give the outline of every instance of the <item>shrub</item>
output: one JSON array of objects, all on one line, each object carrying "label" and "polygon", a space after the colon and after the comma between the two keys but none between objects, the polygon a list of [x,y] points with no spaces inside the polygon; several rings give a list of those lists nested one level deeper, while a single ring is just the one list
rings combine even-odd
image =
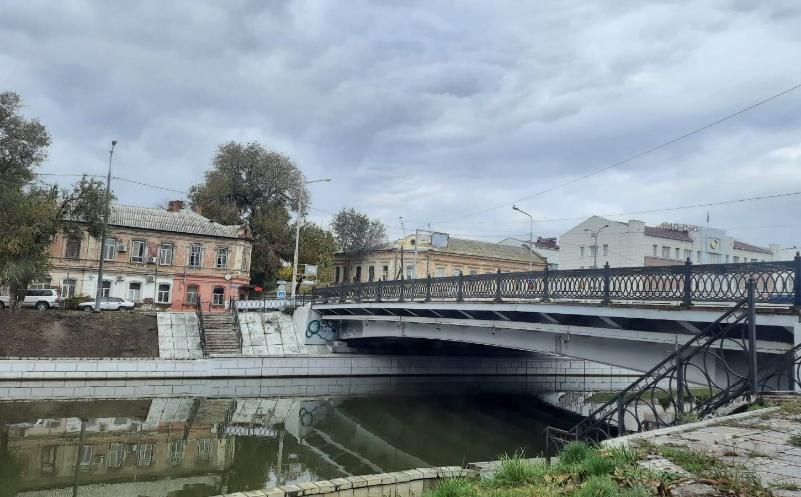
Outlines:
[{"label": "shrub", "polygon": [[607,456],[597,453],[593,453],[581,463],[583,473],[588,476],[599,476],[611,474],[616,469],[616,461],[613,457]]},{"label": "shrub", "polygon": [[575,495],[575,497],[622,497],[621,488],[608,476],[594,476],[589,478],[585,484]]},{"label": "shrub", "polygon": [[591,447],[585,443],[581,442],[572,442],[564,447],[559,455],[560,463],[568,465],[581,463],[594,452]]}]

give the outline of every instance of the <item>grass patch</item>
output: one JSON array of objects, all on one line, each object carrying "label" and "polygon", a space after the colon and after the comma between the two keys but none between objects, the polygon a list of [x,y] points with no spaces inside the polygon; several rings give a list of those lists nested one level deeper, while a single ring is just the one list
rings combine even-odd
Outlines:
[{"label": "grass patch", "polygon": [[775,482],[770,484],[770,488],[774,490],[778,490],[797,491],[801,490],[801,486],[791,481],[784,481],[780,482]]},{"label": "grass patch", "polygon": [[471,481],[464,478],[451,478],[441,480],[435,487],[425,493],[426,497],[475,497],[477,494],[477,488],[474,482]]},{"label": "grass patch", "polygon": [[500,458],[500,465],[493,478],[493,484],[501,487],[516,486],[531,484],[542,480],[547,472],[547,468],[544,463],[540,464],[536,464],[523,459],[524,454],[521,452],[511,456],[505,455]]},{"label": "grass patch", "polygon": [[792,445],[797,447],[801,447],[801,434],[797,433],[795,434],[794,434],[788,439],[788,443]]},{"label": "grass patch", "polygon": [[560,460],[560,464],[569,465],[577,464],[581,463],[593,453],[593,450],[590,446],[583,442],[572,442],[565,446],[559,455]]},{"label": "grass patch", "polygon": [[676,417],[676,424],[680,425],[692,423],[700,421],[700,418],[696,412],[692,411],[684,411],[686,412],[679,413]]}]

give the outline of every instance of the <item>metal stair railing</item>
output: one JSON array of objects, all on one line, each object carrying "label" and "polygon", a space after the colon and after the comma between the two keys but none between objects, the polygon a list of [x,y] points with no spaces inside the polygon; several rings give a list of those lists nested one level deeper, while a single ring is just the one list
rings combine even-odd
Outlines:
[{"label": "metal stair railing", "polygon": [[203,318],[202,304],[198,295],[198,299],[195,303],[195,311],[198,321],[198,327],[201,350],[203,356],[207,356],[207,348],[206,341]]},{"label": "metal stair railing", "polygon": [[240,326],[239,317],[239,312],[236,306],[236,301],[231,296],[229,303],[229,311],[233,313],[234,319],[234,324],[237,341],[239,349],[239,353],[242,353],[243,338]]},{"label": "metal stair railing", "polygon": [[[669,356],[622,391],[614,398],[602,405],[569,430],[547,427],[545,434],[545,453],[547,460],[568,442],[578,440],[595,442],[630,432],[640,432],[675,425],[683,414],[691,412],[702,418],[748,393],[756,393],[757,381],[754,292],[754,281],[748,281],[747,298],[740,301]],[[739,350],[749,359],[745,362],[735,363],[730,360]],[[710,372],[708,367],[712,362],[721,366]]]}]

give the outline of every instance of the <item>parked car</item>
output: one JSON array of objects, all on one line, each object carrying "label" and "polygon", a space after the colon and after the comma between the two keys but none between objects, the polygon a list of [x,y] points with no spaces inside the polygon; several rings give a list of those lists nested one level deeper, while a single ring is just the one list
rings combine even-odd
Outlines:
[{"label": "parked car", "polygon": [[[27,289],[24,300],[19,304],[23,307],[33,308],[42,311],[52,308],[60,308],[60,298],[58,289]],[[10,296],[0,296],[0,311],[10,305]]]},{"label": "parked car", "polygon": [[[101,297],[100,302],[100,311],[109,310],[118,310],[116,311],[130,310],[134,309],[135,305],[133,301],[116,297]],[[93,300],[86,302],[78,303],[78,309],[86,311],[95,311],[95,301]]]}]

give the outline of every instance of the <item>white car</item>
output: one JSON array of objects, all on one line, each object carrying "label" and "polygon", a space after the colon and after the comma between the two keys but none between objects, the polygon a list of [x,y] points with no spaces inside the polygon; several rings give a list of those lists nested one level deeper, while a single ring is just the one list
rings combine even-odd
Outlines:
[{"label": "white car", "polygon": [[[134,301],[115,297],[101,297],[100,302],[100,311],[109,310],[118,310],[116,311],[130,310],[134,309],[135,305]],[[84,302],[78,304],[79,310],[90,311],[95,311],[95,300]]]},{"label": "white car", "polygon": [[[28,289],[23,300],[19,306],[33,308],[42,311],[52,308],[60,308],[60,299],[58,290],[54,289]],[[10,305],[10,296],[0,296],[0,311]]]}]

